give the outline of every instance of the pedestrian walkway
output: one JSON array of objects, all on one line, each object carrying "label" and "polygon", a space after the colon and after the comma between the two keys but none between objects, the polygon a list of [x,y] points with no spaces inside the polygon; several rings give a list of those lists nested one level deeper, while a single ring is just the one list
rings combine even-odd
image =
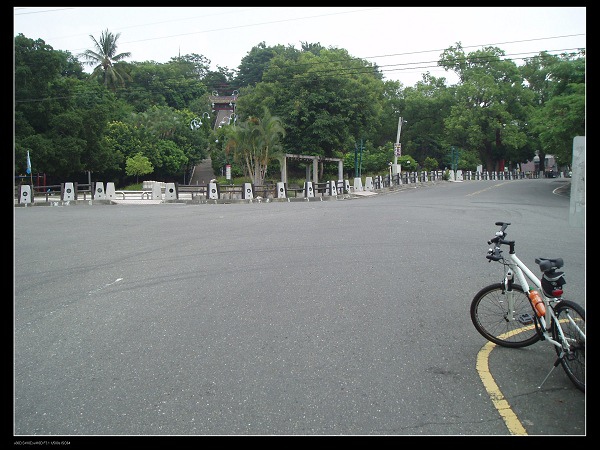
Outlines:
[{"label": "pedestrian walkway", "polygon": [[190,185],[207,185],[210,181],[210,180],[215,178],[212,166],[212,161],[209,156],[208,158],[203,160],[195,167],[194,172],[190,181]]}]

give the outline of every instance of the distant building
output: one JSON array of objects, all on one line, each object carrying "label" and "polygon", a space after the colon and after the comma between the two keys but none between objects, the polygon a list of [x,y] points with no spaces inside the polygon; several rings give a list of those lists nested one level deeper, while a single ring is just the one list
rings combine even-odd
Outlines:
[{"label": "distant building", "polygon": [[[540,170],[540,166],[539,162],[540,158],[537,154],[533,159],[533,161],[529,161],[521,164],[521,172],[537,172]],[[544,170],[546,173],[551,172],[557,173],[559,168],[553,155],[546,154],[544,162]]]},{"label": "distant building", "polygon": [[230,96],[219,96],[216,91],[208,98],[211,102],[213,111],[216,115],[214,125],[214,129],[216,129],[223,125],[234,124],[237,119],[237,116],[235,112],[238,94],[237,90]]}]

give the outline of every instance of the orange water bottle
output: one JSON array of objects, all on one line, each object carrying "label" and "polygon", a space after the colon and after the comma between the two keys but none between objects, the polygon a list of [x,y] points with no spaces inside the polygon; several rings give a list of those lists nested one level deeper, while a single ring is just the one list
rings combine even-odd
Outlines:
[{"label": "orange water bottle", "polygon": [[529,290],[529,298],[532,304],[535,309],[538,316],[539,317],[545,316],[546,309],[543,301],[538,291],[530,287]]}]

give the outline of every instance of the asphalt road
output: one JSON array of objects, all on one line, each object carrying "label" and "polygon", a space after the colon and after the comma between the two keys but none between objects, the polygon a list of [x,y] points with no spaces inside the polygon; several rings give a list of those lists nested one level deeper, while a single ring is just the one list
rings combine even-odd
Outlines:
[{"label": "asphalt road", "polygon": [[[554,189],[569,186],[566,179],[450,182],[356,199],[283,203],[215,204],[106,205],[14,208],[14,442],[41,441],[130,436],[178,437],[211,436],[506,436],[511,434],[481,380],[475,365],[486,340],[477,333],[469,318],[470,301],[481,287],[500,280],[502,267],[486,261],[487,242],[497,229],[495,221],[511,221],[508,238],[516,240],[517,255],[536,272],[534,257],[563,257],[566,276],[565,297],[585,305],[585,229],[569,226],[569,197]],[[541,388],[537,388],[554,363],[554,350],[542,342],[524,349],[494,348],[489,355],[490,373],[528,435],[586,436],[586,395],[577,390],[558,366]]]}]

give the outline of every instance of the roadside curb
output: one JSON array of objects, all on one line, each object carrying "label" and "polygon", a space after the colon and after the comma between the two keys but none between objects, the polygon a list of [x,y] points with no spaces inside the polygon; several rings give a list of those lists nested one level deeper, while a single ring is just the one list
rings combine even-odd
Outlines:
[{"label": "roadside curb", "polygon": [[398,185],[386,188],[367,191],[354,192],[332,196],[300,197],[272,198],[266,198],[258,197],[251,199],[208,199],[204,198],[200,199],[155,200],[149,199],[130,199],[122,200],[114,199],[92,200],[74,200],[66,201],[58,199],[50,199],[47,201],[35,201],[31,203],[18,203],[16,198],[13,206],[18,207],[47,206],[59,207],[72,206],[115,205],[148,205],[171,204],[197,205],[202,204],[239,204],[272,203],[312,202],[335,201],[366,198],[378,195],[383,195],[404,190],[434,186],[447,182],[445,181],[432,181]]}]

